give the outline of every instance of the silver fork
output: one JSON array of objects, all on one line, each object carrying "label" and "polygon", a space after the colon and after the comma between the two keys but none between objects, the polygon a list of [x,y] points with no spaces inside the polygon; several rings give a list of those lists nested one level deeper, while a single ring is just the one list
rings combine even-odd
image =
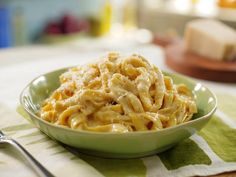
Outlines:
[{"label": "silver fork", "polygon": [[0,144],[3,143],[7,143],[11,145],[22,154],[25,158],[30,164],[32,167],[37,173],[40,177],[55,177],[49,171],[38,162],[27,150],[16,141],[15,140],[11,138],[6,136],[1,130],[0,132]]}]

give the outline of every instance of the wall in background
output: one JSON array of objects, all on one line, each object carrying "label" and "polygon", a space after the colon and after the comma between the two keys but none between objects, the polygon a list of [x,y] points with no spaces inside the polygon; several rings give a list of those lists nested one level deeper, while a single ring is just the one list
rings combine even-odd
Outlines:
[{"label": "wall in background", "polygon": [[217,5],[218,0],[200,0],[196,1],[184,0],[140,0],[140,7],[144,7],[139,9],[139,27],[146,28],[159,35],[176,35],[183,36],[185,28],[186,23],[194,19],[201,18],[210,18],[221,21],[235,29],[236,29],[236,8],[222,8]]},{"label": "wall in background", "polygon": [[[11,27],[12,41],[13,39],[12,45],[20,45],[34,42],[39,34],[40,34],[46,23],[50,20],[60,18],[64,14],[68,12],[76,16],[82,16],[80,17],[89,16],[96,16],[99,10],[104,2],[103,0],[69,0],[65,1],[53,0],[39,0],[41,1],[35,0],[0,0],[0,10],[2,9],[7,10],[10,14],[11,23]],[[3,24],[0,24],[0,28],[3,27]]]}]

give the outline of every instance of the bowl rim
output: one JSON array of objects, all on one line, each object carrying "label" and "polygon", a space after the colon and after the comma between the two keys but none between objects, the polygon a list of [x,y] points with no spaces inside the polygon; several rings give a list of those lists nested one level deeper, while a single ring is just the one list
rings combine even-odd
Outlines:
[{"label": "bowl rim", "polygon": [[60,125],[56,125],[42,119],[26,107],[23,101],[23,98],[24,94],[29,88],[32,83],[41,77],[55,72],[59,72],[59,71],[68,69],[72,67],[76,67],[77,66],[73,66],[69,67],[65,67],[53,70],[40,75],[36,77],[27,84],[21,92],[19,98],[20,96],[20,104],[24,109],[30,116],[30,120],[32,117],[38,121],[50,127],[55,127],[53,128],[69,131],[73,133],[77,133],[95,135],[106,135],[104,136],[111,135],[131,135],[146,134],[159,133],[168,131],[194,123],[204,119],[209,118],[213,115],[217,108],[218,102],[217,98],[214,92],[213,92],[207,87],[203,84],[199,82],[193,81],[195,80],[191,78],[182,74],[177,73],[173,73],[163,70],[161,70],[163,75],[168,74],[177,76],[179,78],[183,78],[189,82],[190,83],[195,85],[199,83],[204,87],[208,90],[207,91],[211,93],[214,99],[215,103],[214,107],[206,114],[202,116],[177,125],[165,128],[158,130],[149,130],[123,133],[111,132],[99,132],[84,130],[73,129],[66,126]]}]

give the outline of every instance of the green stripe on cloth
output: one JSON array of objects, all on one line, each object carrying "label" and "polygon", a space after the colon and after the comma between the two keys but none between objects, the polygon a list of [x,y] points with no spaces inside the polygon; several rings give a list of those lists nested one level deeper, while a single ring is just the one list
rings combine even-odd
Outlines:
[{"label": "green stripe on cloth", "polygon": [[219,117],[215,116],[213,116],[211,120],[209,122],[199,133],[207,142],[211,148],[220,158],[226,162],[236,162],[236,129],[233,129],[231,128],[227,125],[222,122]]},{"label": "green stripe on cloth", "polygon": [[30,133],[27,134],[19,137],[20,138],[26,138],[36,136],[44,134],[43,133],[37,130],[37,131]]},{"label": "green stripe on cloth", "polygon": [[231,118],[236,121],[236,96],[234,96],[226,94],[222,94],[218,93],[217,95],[216,93],[218,101],[218,105],[219,109],[229,116]]},{"label": "green stripe on cloth", "polygon": [[147,170],[145,165],[144,164],[142,159],[108,159],[91,156],[80,153],[78,149],[64,145],[64,149],[65,148],[69,151],[75,155],[75,156],[71,158],[72,161],[76,160],[81,159],[88,163],[89,164],[106,177],[134,177],[132,176],[139,177],[146,177],[146,174]]},{"label": "green stripe on cloth", "polygon": [[47,136],[44,137],[38,140],[35,140],[26,144],[27,145],[32,145],[46,142],[50,140]]},{"label": "green stripe on cloth", "polygon": [[210,159],[200,147],[193,141],[189,139],[187,139],[174,146],[173,148],[166,151],[158,155],[163,163],[168,170],[171,170],[179,168],[184,166],[191,165],[202,164],[209,165],[211,164],[211,160]]},{"label": "green stripe on cloth", "polygon": [[5,127],[1,130],[6,131],[8,132],[9,131],[15,131],[26,130],[35,128],[36,127],[32,124],[26,123],[27,124],[22,124],[11,126]]},{"label": "green stripe on cloth", "polygon": [[106,159],[85,155],[80,154],[79,157],[95,168],[97,170],[107,177],[129,177],[133,176],[138,177],[146,177],[146,168],[144,165],[142,160],[140,159],[128,159],[124,160],[118,159]]}]

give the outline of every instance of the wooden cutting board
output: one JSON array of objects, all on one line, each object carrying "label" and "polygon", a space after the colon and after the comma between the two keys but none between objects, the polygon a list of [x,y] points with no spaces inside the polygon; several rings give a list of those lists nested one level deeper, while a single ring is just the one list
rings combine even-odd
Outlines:
[{"label": "wooden cutting board", "polygon": [[165,48],[165,56],[166,54],[165,60],[166,64],[172,69],[183,74],[202,79],[221,82],[227,82],[236,83],[236,61],[218,61],[207,58],[193,53],[187,52],[185,51],[184,47],[183,42],[176,42],[178,43],[173,43],[169,45]]}]

